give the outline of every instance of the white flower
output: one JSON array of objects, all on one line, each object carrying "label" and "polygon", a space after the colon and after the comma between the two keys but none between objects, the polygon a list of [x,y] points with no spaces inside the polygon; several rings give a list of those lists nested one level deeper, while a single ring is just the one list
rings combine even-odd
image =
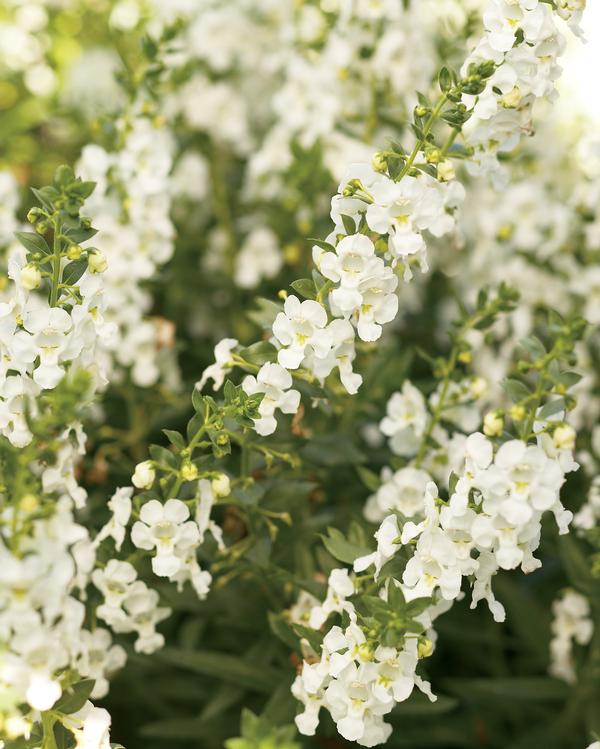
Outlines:
[{"label": "white flower", "polygon": [[34,265],[28,264],[21,269],[19,278],[22,287],[28,291],[36,289],[40,287],[42,280],[41,274],[38,268]]},{"label": "white flower", "polygon": [[331,348],[325,357],[317,357],[314,352],[309,352],[307,358],[306,365],[322,383],[337,366],[342,384],[349,394],[355,394],[362,383],[362,376],[353,371],[353,362],[356,356],[355,343],[355,334],[353,326],[348,320],[334,319],[327,328],[327,332],[331,337]]},{"label": "white flower", "polygon": [[589,530],[595,527],[600,517],[600,477],[595,477],[590,487],[586,501],[574,517],[573,521],[573,525],[580,530]]},{"label": "white flower", "polygon": [[157,500],[151,500],[143,505],[140,511],[140,520],[134,524],[131,533],[132,542],[139,548],[147,550],[156,549],[156,554],[152,560],[152,569],[157,576],[169,577],[177,573],[182,564],[181,559],[175,554],[176,550],[186,550],[197,545],[200,540],[199,528],[194,521],[189,521],[189,510],[183,502],[177,499],[169,499],[164,505]]},{"label": "white flower", "polygon": [[375,552],[356,559],[353,564],[355,572],[362,572],[370,566],[375,565],[376,577],[384,565],[388,561],[396,554],[401,536],[396,515],[388,515],[383,521],[374,535],[377,542],[377,548]]},{"label": "white flower", "polygon": [[153,485],[156,474],[152,461],[147,460],[137,464],[135,468],[134,473],[131,479],[134,486],[139,489],[149,489]]},{"label": "white flower", "polygon": [[386,410],[387,416],[381,421],[380,428],[384,435],[390,437],[390,449],[396,454],[406,456],[414,455],[418,450],[420,439],[424,432],[427,422],[428,415],[424,397],[420,391],[407,380],[403,384],[401,392],[394,393],[388,402]]},{"label": "white flower", "polygon": [[62,378],[65,370],[61,362],[76,357],[83,347],[84,341],[78,341],[71,335],[74,325],[70,314],[63,309],[56,307],[31,311],[24,320],[24,327],[31,335],[30,343],[39,357],[39,364],[34,371],[33,376],[34,381],[44,389],[53,389]]},{"label": "white flower", "polygon": [[209,378],[214,381],[213,390],[216,391],[222,386],[227,372],[231,367],[231,351],[239,344],[236,339],[225,338],[218,343],[214,349],[215,363],[205,369],[199,382],[196,383],[196,388],[201,391]]},{"label": "white flower", "polygon": [[95,569],[92,575],[92,580],[95,586],[103,593],[106,605],[110,608],[114,609],[118,609],[121,605],[130,591],[132,585],[137,578],[137,574],[135,568],[130,563],[114,559],[109,560],[104,569]]},{"label": "white flower", "polygon": [[571,683],[576,682],[576,673],[574,659],[572,650],[574,642],[583,646],[590,642],[594,631],[594,625],[591,616],[591,609],[588,600],[582,595],[573,590],[568,589],[554,602],[552,607],[554,616],[551,627],[553,637],[550,643],[551,664],[549,670],[552,675]]},{"label": "white flower", "polygon": [[403,582],[411,591],[413,597],[430,597],[437,587],[445,600],[453,600],[459,595],[462,576],[458,561],[459,553],[453,540],[440,525],[440,516],[435,503],[437,496],[437,487],[431,482],[427,488],[425,496],[425,519],[422,523],[416,524],[410,521],[405,524],[402,533],[402,543],[406,543],[418,536],[414,554],[408,562],[402,577]]},{"label": "white flower", "polygon": [[395,509],[407,517],[411,517],[419,513],[423,512],[425,491],[431,477],[425,471],[411,467],[406,467],[394,473],[388,468],[384,468],[382,472],[382,484],[375,494],[371,495],[367,501],[364,512],[366,518],[372,522],[378,522]]},{"label": "white flower", "polygon": [[224,473],[220,473],[217,477],[213,478],[211,482],[212,489],[216,497],[224,497],[228,496],[231,492],[231,488],[230,479],[228,475]]},{"label": "white flower", "polygon": [[234,280],[237,286],[246,289],[256,287],[263,278],[271,279],[277,275],[283,266],[283,255],[279,247],[277,236],[270,230],[260,226],[249,233],[236,257],[235,263]]},{"label": "white flower", "polygon": [[286,414],[293,414],[297,412],[300,402],[300,392],[290,389],[293,383],[292,375],[279,364],[267,362],[261,368],[256,377],[250,375],[245,378],[242,384],[244,391],[249,395],[264,392],[264,396],[259,406],[260,419],[254,419],[255,429],[259,435],[266,436],[271,434],[276,430],[277,424],[274,414],[277,408]]},{"label": "white flower", "polygon": [[328,320],[325,308],[318,302],[311,300],[300,301],[297,297],[292,295],[287,297],[284,306],[284,312],[277,315],[273,325],[273,333],[275,337],[283,347],[278,354],[278,363],[287,369],[296,369],[301,365],[307,353],[307,348],[312,351],[317,358],[325,358],[330,351],[332,343],[331,333],[326,328]]},{"label": "white flower", "polygon": [[130,487],[118,488],[108,502],[108,507],[112,514],[111,520],[101,529],[96,537],[94,542],[96,546],[103,540],[109,536],[114,539],[117,551],[120,550],[125,537],[125,530],[130,518],[132,506],[131,498],[134,490]]},{"label": "white flower", "polygon": [[322,605],[317,606],[312,609],[309,616],[309,626],[314,629],[319,629],[329,616],[334,612],[350,611],[352,607],[346,602],[346,598],[354,594],[354,585],[346,569],[335,569],[329,574],[327,595],[325,600]]},{"label": "white flower", "polygon": [[356,234],[342,238],[336,248],[336,253],[321,250],[317,246],[313,250],[313,256],[320,271],[325,277],[339,284],[328,294],[332,313],[338,317],[351,318],[357,327],[358,333],[362,340],[369,341],[377,340],[381,335],[382,330],[381,325],[394,320],[398,307],[398,299],[395,293],[398,281],[391,268],[387,267],[381,258],[376,257],[373,242],[364,234]]},{"label": "white flower", "polygon": [[108,683],[107,676],[119,670],[126,664],[126,652],[121,646],[112,644],[112,638],[108,630],[101,628],[97,628],[90,632],[86,630],[81,631],[78,645],[80,650],[76,663],[77,672],[83,677],[92,678],[95,682],[91,697],[97,699],[104,697],[108,692]]},{"label": "white flower", "polygon": [[68,716],[66,720],[69,728],[73,733],[76,740],[76,749],[110,749],[110,735],[111,717],[107,710],[100,708],[94,707],[91,702],[86,702],[83,708],[79,711]]},{"label": "white flower", "polygon": [[88,256],[88,269],[93,273],[101,273],[105,271],[108,266],[108,262],[105,256],[101,251],[97,250]]}]

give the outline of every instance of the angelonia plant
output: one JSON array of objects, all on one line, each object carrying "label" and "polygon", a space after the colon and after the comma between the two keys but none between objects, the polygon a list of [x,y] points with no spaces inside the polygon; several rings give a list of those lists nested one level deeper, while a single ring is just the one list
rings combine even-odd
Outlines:
[{"label": "angelonia plant", "polygon": [[[147,22],[144,69],[126,68],[118,112],[95,123],[103,142],[84,145],[75,170],[59,165],[50,184],[35,190],[22,227],[12,178],[1,181],[6,274],[0,301],[0,740],[1,749],[119,749],[128,689],[117,686],[131,672],[153,717],[139,746],[171,746],[176,740],[229,749],[298,749],[305,746],[401,746],[396,737],[426,745],[428,728],[409,719],[454,710],[462,688],[450,672],[438,678],[435,662],[458,617],[500,668],[486,696],[566,701],[567,709],[520,745],[599,746],[600,646],[597,627],[600,605],[599,362],[600,140],[584,137],[575,167],[569,145],[561,154],[524,138],[550,129],[566,26],[579,33],[584,0],[489,0],[481,17],[467,14],[468,51],[440,41],[450,62],[423,77],[423,92],[402,90],[394,120],[393,64],[386,68],[377,40],[393,22],[417,13],[412,3],[257,3],[204,3],[167,12],[149,1],[131,12],[120,2],[110,16],[116,28]],[[180,394],[189,369],[164,310],[185,308],[195,274],[204,275],[212,262],[216,287],[241,321],[219,341],[220,323],[206,336],[215,352],[193,376],[192,400]],[[286,38],[293,50],[269,118],[243,116],[252,99],[242,51],[223,45],[212,59],[206,51],[226,28],[251,30],[248,51],[272,38]],[[477,628],[496,633],[511,627],[524,642],[525,676],[511,680],[494,634],[477,639]],[[340,152],[343,137],[354,138],[369,158],[347,160],[325,220],[319,198],[337,171],[323,154]],[[323,229],[302,257],[302,235],[259,225],[272,212],[293,215],[292,230]],[[545,609],[523,583],[565,568]],[[330,88],[311,85],[311,64],[326,78],[334,48],[342,60]],[[217,237],[200,261],[190,250],[205,220]],[[196,701],[196,713],[172,717],[167,704],[180,697]],[[374,82],[368,115],[351,95]],[[211,203],[211,217],[193,223],[193,201]],[[339,85],[344,108],[318,103]],[[458,730],[431,739],[431,746],[455,746]],[[245,177],[235,201],[231,176],[244,163]],[[209,676],[220,681],[219,689],[205,690],[195,682]],[[185,162],[188,143],[206,156]],[[486,689],[475,672],[465,691]],[[194,194],[192,186],[202,175],[211,188]],[[301,270],[294,281],[281,274],[285,265]],[[395,62],[396,36],[384,45]],[[322,105],[331,118],[310,120]],[[304,183],[316,180],[302,207]],[[565,184],[554,184],[565,162]],[[529,182],[520,174],[536,163]]]}]

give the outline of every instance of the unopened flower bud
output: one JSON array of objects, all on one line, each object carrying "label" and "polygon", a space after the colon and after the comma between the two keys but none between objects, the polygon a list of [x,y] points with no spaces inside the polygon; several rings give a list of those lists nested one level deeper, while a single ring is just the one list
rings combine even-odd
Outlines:
[{"label": "unopened flower bud", "polygon": [[433,652],[433,642],[428,638],[424,638],[419,641],[418,646],[418,658],[426,658],[431,656]]},{"label": "unopened flower bud", "polygon": [[553,441],[556,448],[570,450],[574,449],[576,434],[574,429],[569,424],[562,424],[555,429],[553,435]]},{"label": "unopened flower bud", "polygon": [[151,461],[144,461],[136,465],[134,473],[132,477],[132,482],[135,487],[139,489],[149,489],[154,482],[156,474],[153,465]]},{"label": "unopened flower bud", "polygon": [[24,266],[20,272],[20,282],[24,289],[28,290],[32,290],[40,287],[42,279],[39,269],[35,265],[29,264]]},{"label": "unopened flower bud", "polygon": [[103,253],[99,251],[95,251],[88,256],[88,269],[93,273],[100,273],[106,270],[108,264],[106,258]]},{"label": "unopened flower bud", "polygon": [[385,157],[381,152],[376,152],[372,158],[371,164],[373,169],[377,172],[384,173],[387,171],[387,161]]},{"label": "unopened flower bud", "polygon": [[44,213],[42,209],[38,207],[32,207],[27,214],[27,221],[32,224],[37,223],[40,219],[44,217]]},{"label": "unopened flower bud", "polygon": [[82,248],[77,244],[73,244],[68,247],[67,253],[67,257],[71,260],[78,260],[81,256],[82,252]]},{"label": "unopened flower bud", "polygon": [[449,159],[445,159],[438,164],[437,169],[437,174],[440,181],[444,182],[448,182],[454,179],[456,175],[454,165]]},{"label": "unopened flower bud", "polygon": [[484,418],[483,428],[484,434],[490,437],[498,436],[502,433],[504,426],[504,420],[500,411],[491,411]]},{"label": "unopened flower bud", "polygon": [[416,117],[420,117],[421,118],[427,115],[430,110],[429,109],[429,108],[422,105],[417,105],[419,106],[415,107],[414,113]]},{"label": "unopened flower bud", "polygon": [[26,514],[30,514],[34,512],[38,509],[39,505],[38,499],[35,495],[31,493],[27,493],[20,498],[19,505],[19,509]]},{"label": "unopened flower bud", "polygon": [[473,398],[477,399],[484,395],[488,388],[488,383],[484,378],[480,377],[474,377],[470,384],[470,391]]},{"label": "unopened flower bud", "polygon": [[426,161],[431,164],[439,164],[441,159],[441,154],[440,150],[436,148],[432,148],[426,152],[425,157],[426,155]]},{"label": "unopened flower bud", "polygon": [[524,407],[520,405],[513,405],[508,413],[513,421],[518,422],[522,421],[525,417],[526,411]]},{"label": "unopened flower bud", "polygon": [[182,478],[186,481],[192,481],[198,478],[199,473],[198,469],[195,464],[190,462],[184,464],[181,469],[181,474]]},{"label": "unopened flower bud", "polygon": [[283,251],[285,262],[292,265],[298,263],[301,258],[301,246],[297,243],[290,243],[284,246]]},{"label": "unopened flower bud", "polygon": [[212,480],[211,484],[213,492],[216,497],[224,497],[228,496],[231,492],[231,488],[229,476],[224,473],[220,473],[217,477]]}]

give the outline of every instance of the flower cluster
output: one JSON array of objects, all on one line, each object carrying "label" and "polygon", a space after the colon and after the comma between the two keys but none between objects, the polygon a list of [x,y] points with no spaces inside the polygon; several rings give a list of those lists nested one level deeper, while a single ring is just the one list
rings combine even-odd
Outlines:
[{"label": "flower cluster", "polygon": [[153,299],[143,286],[172,255],[174,244],[174,229],[170,216],[171,205],[169,176],[172,169],[174,144],[170,132],[144,112],[141,101],[132,106],[132,116],[123,118],[117,123],[119,148],[112,152],[94,144],[84,147],[77,169],[87,179],[95,181],[97,186],[88,206],[101,233],[99,243],[108,263],[104,281],[107,318],[117,327],[117,334],[105,348],[116,365],[130,370],[133,381],[142,388],[155,384],[166,366],[173,368],[171,323],[149,317]]},{"label": "flower cluster", "polygon": [[[424,653],[417,637],[406,639],[401,647],[387,646],[374,640],[359,622],[354,604],[345,598],[357,592],[346,570],[334,570],[330,576],[327,598],[323,606],[314,607],[310,613],[310,626],[317,626],[331,613],[344,611],[349,621],[346,627],[332,626],[323,639],[319,660],[312,655],[304,661],[302,672],[296,679],[292,687],[292,692],[305,708],[296,718],[297,727],[303,735],[314,735],[319,721],[319,710],[324,707],[331,715],[341,736],[362,746],[373,746],[383,743],[389,738],[392,728],[382,719],[397,703],[408,699],[416,686],[433,700],[430,685],[416,674],[417,663]],[[431,627],[431,618],[428,612],[416,616],[423,629]],[[433,651],[429,640],[428,654]]]},{"label": "flower cluster", "polygon": [[497,154],[510,151],[516,146],[522,134],[532,131],[532,106],[539,97],[555,98],[555,82],[561,71],[556,61],[564,50],[565,40],[558,28],[553,7],[537,0],[491,0],[484,14],[485,34],[471,55],[467,58],[462,73],[467,76],[477,64],[491,62],[495,68],[483,91],[464,92],[463,103],[474,111],[468,127],[469,142],[476,148],[476,164],[479,171],[492,174],[500,169]]},{"label": "flower cluster", "polygon": [[585,597],[573,590],[566,590],[553,604],[552,639],[550,643],[550,654],[551,658],[550,673],[554,676],[571,683],[575,682],[576,678],[572,651],[574,642],[583,647],[590,642],[594,629],[593,622],[590,616],[590,606],[588,601]]}]

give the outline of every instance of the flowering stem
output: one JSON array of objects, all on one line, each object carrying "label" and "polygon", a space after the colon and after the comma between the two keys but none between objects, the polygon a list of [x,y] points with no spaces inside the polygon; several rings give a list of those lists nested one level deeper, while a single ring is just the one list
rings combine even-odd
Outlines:
[{"label": "flowering stem", "polygon": [[460,132],[460,129],[454,127],[448,136],[448,137],[444,145],[440,154],[440,158],[443,159],[446,157],[450,149]]},{"label": "flowering stem", "polygon": [[60,276],[61,250],[60,233],[59,231],[58,220],[55,220],[53,225],[54,233],[53,240],[52,273],[52,277],[49,303],[51,307],[57,306],[59,288]]},{"label": "flowering stem", "polygon": [[524,425],[522,435],[522,440],[527,441],[533,436],[532,432],[537,412],[541,404],[545,392],[547,368],[556,356],[554,347],[542,360],[539,366],[539,375],[537,384],[534,392],[531,397],[531,404],[528,406],[529,410],[528,418]]},{"label": "flowering stem", "polygon": [[397,181],[401,181],[404,176],[409,172],[417,156],[425,144],[427,136],[440,114],[447,100],[447,95],[443,93],[424,127],[423,132],[423,138],[417,140],[407,161],[399,176]]},{"label": "flowering stem", "polygon": [[428,447],[429,439],[440,419],[445,405],[445,401],[449,388],[451,376],[457,364],[460,347],[457,342],[453,348],[446,368],[444,380],[438,401],[434,410],[432,413],[421,441],[418,453],[415,460],[415,467],[420,468]]}]

